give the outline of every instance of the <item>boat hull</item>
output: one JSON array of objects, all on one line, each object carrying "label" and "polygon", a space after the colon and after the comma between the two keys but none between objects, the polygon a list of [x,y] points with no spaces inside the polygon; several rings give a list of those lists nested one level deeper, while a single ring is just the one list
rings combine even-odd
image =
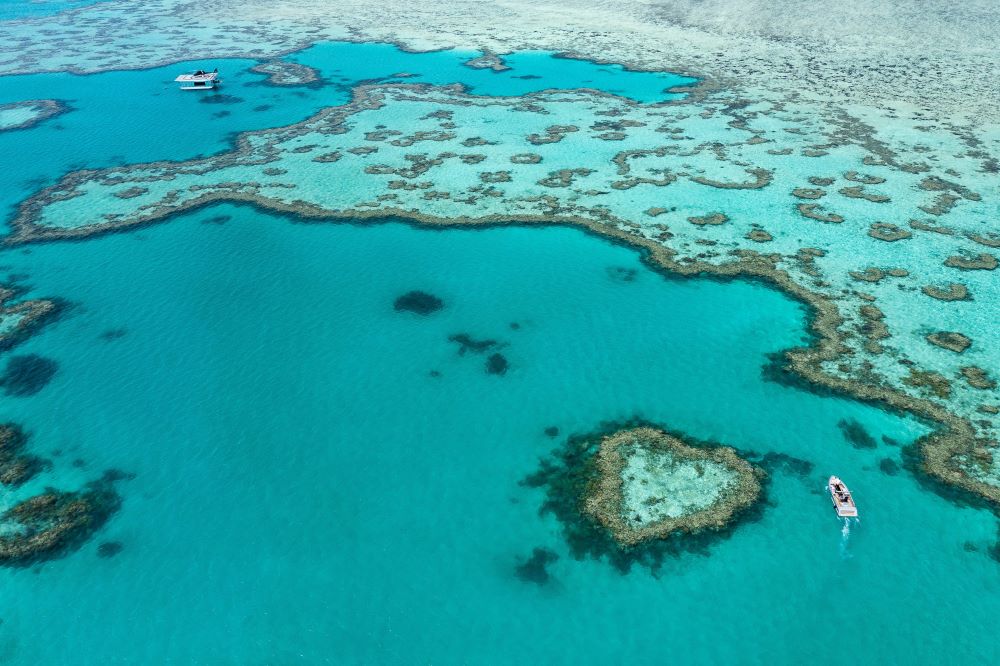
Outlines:
[{"label": "boat hull", "polygon": [[828,482],[828,487],[835,510],[838,516],[844,518],[858,517],[858,511],[850,491],[838,477],[831,476]]}]

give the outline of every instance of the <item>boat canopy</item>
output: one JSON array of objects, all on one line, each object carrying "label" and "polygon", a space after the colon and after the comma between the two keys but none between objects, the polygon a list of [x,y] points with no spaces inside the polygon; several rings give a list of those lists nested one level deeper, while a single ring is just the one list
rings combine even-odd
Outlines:
[{"label": "boat canopy", "polygon": [[203,70],[197,70],[191,73],[181,75],[175,78],[175,82],[195,82],[200,81],[204,82],[216,80],[219,77],[217,69],[211,72],[207,72]]}]

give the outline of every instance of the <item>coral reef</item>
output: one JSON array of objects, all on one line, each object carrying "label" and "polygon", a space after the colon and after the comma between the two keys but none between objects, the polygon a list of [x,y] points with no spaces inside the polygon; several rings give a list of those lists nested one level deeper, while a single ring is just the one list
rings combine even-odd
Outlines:
[{"label": "coral reef", "polygon": [[719,225],[723,224],[729,220],[728,216],[720,212],[716,212],[703,216],[694,216],[688,217],[688,221],[693,224],[698,226],[713,225]]},{"label": "coral reef", "polygon": [[505,356],[499,353],[494,353],[487,358],[485,365],[485,370],[487,374],[498,375],[505,375],[509,367],[509,363]]},{"label": "coral reef", "polygon": [[284,87],[289,86],[301,86],[321,83],[319,72],[311,67],[297,63],[283,60],[271,60],[256,65],[249,70],[253,72],[268,75],[264,82],[268,85]]},{"label": "coral reef", "polygon": [[489,339],[477,340],[468,334],[462,333],[449,336],[448,341],[459,344],[459,355],[464,355],[468,352],[477,353],[483,353],[498,346],[500,344],[497,340]]},{"label": "coral reef", "polygon": [[10,357],[0,378],[0,385],[7,396],[24,397],[33,395],[46,386],[58,370],[58,365],[55,361],[33,354]]},{"label": "coral reef", "polygon": [[968,337],[958,332],[944,331],[927,334],[926,338],[930,343],[957,353],[961,353],[971,346],[972,342]]},{"label": "coral reef", "polygon": [[[702,442],[681,443],[678,435],[669,435],[639,419],[628,422],[604,424],[600,431],[571,437],[548,458],[542,460],[539,469],[521,482],[525,487],[545,489],[545,498],[540,512],[553,514],[561,523],[564,537],[574,558],[605,559],[623,574],[636,564],[647,567],[656,575],[665,559],[689,553],[705,555],[712,543],[727,537],[740,521],[759,519],[762,504],[759,500],[765,476],[729,448]],[[622,512],[625,494],[622,489],[621,471],[625,468],[624,459],[619,463],[614,460],[635,450],[634,435],[649,441],[654,455],[677,455],[675,469],[690,476],[669,476],[671,465],[666,466],[666,475],[658,474],[658,465],[652,465],[653,478],[679,481],[678,491],[700,485],[707,491],[702,501],[687,514],[643,526],[628,523]],[[732,469],[731,484],[721,483],[715,472]],[[599,454],[607,439],[612,439],[610,458],[599,459]],[[667,507],[662,502],[649,504],[645,511],[662,511]],[[618,468],[618,480],[607,474]],[[681,525],[676,529],[667,529],[668,522]],[[618,535],[608,525],[621,525]],[[598,516],[606,516],[607,524]],[[703,476],[698,477],[699,465]]]},{"label": "coral reef", "polygon": [[729,448],[694,448],[670,435],[652,428],[637,428],[621,431],[603,438],[596,452],[594,464],[598,474],[597,481],[588,490],[582,509],[589,517],[608,529],[621,546],[627,547],[651,539],[661,538],[678,531],[686,532],[722,528],[738,513],[756,501],[760,493],[760,485],[754,468]]},{"label": "coral reef", "polygon": [[82,491],[70,492],[50,490],[22,501],[0,515],[0,525],[4,528],[0,533],[0,564],[13,565],[23,565],[55,557],[77,547],[85,541],[89,535],[101,527],[120,506],[120,499],[111,482],[102,480],[88,484]]},{"label": "coral reef", "polygon": [[0,285],[0,351],[11,349],[57,318],[64,305],[61,301],[54,299],[30,299],[11,304],[10,302],[20,294],[21,290],[11,285]]},{"label": "coral reef", "polygon": [[467,61],[464,64],[469,67],[476,69],[489,69],[495,72],[501,72],[511,69],[504,62],[502,58],[493,52],[485,51],[482,55]]},{"label": "coral reef", "polygon": [[524,560],[516,566],[515,573],[520,580],[541,586],[549,583],[552,577],[548,570],[549,565],[555,562],[559,559],[558,553],[546,548],[537,547],[532,550],[532,555]]},{"label": "coral reef", "polygon": [[97,549],[97,556],[103,559],[109,559],[114,557],[120,553],[124,549],[124,545],[120,542],[114,541],[108,541],[100,543]]},{"label": "coral reef", "polygon": [[0,104],[0,132],[30,129],[44,121],[70,111],[69,106],[63,101],[51,99],[36,99]]},{"label": "coral reef", "polygon": [[6,423],[0,425],[0,484],[11,487],[15,487],[27,481],[47,465],[46,461],[36,456],[22,452],[27,442],[27,436],[17,424]]},{"label": "coral reef", "polygon": [[398,297],[394,302],[394,309],[397,311],[408,311],[423,316],[431,314],[443,308],[445,303],[438,297],[423,291],[415,290],[406,293]]},{"label": "coral reef", "polygon": [[877,447],[877,442],[861,423],[854,420],[843,419],[838,422],[838,426],[843,434],[844,438],[855,448],[862,449],[873,449]]},{"label": "coral reef", "polygon": [[[638,249],[649,264],[667,273],[762,279],[806,305],[812,336],[805,347],[787,351],[782,362],[811,386],[910,412],[937,425],[921,443],[927,472],[1000,502],[1000,477],[976,451],[994,451],[998,418],[979,409],[995,398],[961,378],[960,369],[971,361],[989,367],[996,340],[991,332],[968,328],[977,346],[962,356],[927,350],[927,333],[957,326],[949,317],[968,315],[979,321],[996,305],[996,293],[983,278],[990,263],[979,239],[993,239],[982,223],[994,208],[996,189],[989,181],[992,139],[953,127],[939,146],[912,139],[914,118],[810,104],[757,89],[747,96],[708,82],[688,91],[688,99],[645,104],[596,90],[549,90],[509,98],[476,96],[457,86],[398,84],[358,86],[350,103],[322,110],[298,124],[240,135],[231,151],[184,162],[161,162],[71,173],[20,203],[9,244],[82,237],[149,224],[220,202],[247,203],[309,221],[401,219],[430,226],[572,225]],[[836,213],[791,195],[808,172],[810,185],[833,188],[823,199]],[[713,211],[726,211],[728,222],[710,229],[683,221]],[[115,193],[138,187],[148,192],[125,200]],[[893,196],[891,207],[873,194],[872,185]],[[620,134],[612,144],[594,138],[607,131]],[[469,147],[488,144],[489,154],[468,152]],[[910,370],[907,360],[919,358],[923,369]],[[314,185],[350,181],[350,188]],[[941,259],[927,263],[928,250]]]}]

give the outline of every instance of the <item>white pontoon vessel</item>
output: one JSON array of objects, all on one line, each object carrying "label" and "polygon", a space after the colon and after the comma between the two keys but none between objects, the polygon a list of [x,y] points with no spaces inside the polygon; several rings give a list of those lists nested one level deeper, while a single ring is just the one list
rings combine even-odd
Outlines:
[{"label": "white pontoon vessel", "polygon": [[178,76],[174,81],[181,84],[181,90],[211,90],[221,84],[217,68],[211,72],[200,70]]}]

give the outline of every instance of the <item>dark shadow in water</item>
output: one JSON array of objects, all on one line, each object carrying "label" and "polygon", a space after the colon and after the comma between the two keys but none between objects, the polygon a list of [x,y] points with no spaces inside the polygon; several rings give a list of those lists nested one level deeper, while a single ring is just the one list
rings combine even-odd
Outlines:
[{"label": "dark shadow in water", "polygon": [[200,103],[209,104],[236,104],[243,103],[245,100],[239,97],[222,93],[216,93],[214,94],[204,95],[199,99]]}]

